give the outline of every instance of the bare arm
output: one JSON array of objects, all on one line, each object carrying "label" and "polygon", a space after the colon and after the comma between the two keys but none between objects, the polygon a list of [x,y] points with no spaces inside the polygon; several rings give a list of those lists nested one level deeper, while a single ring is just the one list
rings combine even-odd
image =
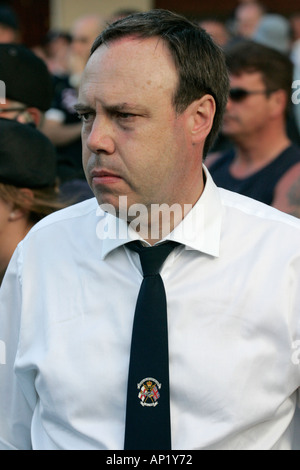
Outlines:
[{"label": "bare arm", "polygon": [[290,214],[296,217],[300,218],[300,162],[288,170],[279,181],[275,188],[274,197],[272,204],[272,206],[282,211]]},{"label": "bare arm", "polygon": [[42,130],[46,136],[50,139],[55,146],[60,146],[67,145],[78,139],[81,135],[81,129],[82,125],[81,122],[76,123],[72,124],[65,124],[61,122],[54,120],[48,119],[46,118],[43,124]]}]

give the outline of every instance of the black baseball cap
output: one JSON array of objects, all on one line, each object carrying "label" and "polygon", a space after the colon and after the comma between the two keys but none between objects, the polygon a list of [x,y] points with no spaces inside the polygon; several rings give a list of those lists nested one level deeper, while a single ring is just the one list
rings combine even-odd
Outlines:
[{"label": "black baseball cap", "polygon": [[15,30],[19,30],[19,23],[16,15],[12,9],[7,6],[1,6],[0,4],[0,24],[1,24]]},{"label": "black baseball cap", "polygon": [[6,184],[24,188],[29,188],[33,189],[54,186],[56,181],[56,153],[55,148],[49,139],[40,131],[30,124],[22,124],[17,121],[8,119],[0,118],[0,182]]},{"label": "black baseball cap", "polygon": [[21,44],[10,44],[4,43],[0,45],[0,80],[4,82],[6,90],[6,98],[12,100],[17,101],[29,107],[35,107],[42,111],[46,111],[50,108],[54,91],[53,84],[53,80],[44,61],[41,59],[28,48]]}]

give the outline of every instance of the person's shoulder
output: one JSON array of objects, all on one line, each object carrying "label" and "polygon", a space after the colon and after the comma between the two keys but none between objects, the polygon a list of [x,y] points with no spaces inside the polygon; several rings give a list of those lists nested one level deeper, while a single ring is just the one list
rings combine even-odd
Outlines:
[{"label": "person's shoulder", "polygon": [[62,209],[52,213],[44,218],[36,224],[34,226],[29,233],[30,234],[34,233],[51,226],[55,225],[68,223],[68,221],[79,219],[81,219],[91,214],[96,214],[98,208],[98,204],[96,198],[92,198],[78,203],[74,204]]},{"label": "person's shoulder", "polygon": [[218,188],[220,193],[222,203],[228,210],[235,211],[237,215],[241,217],[243,216],[252,218],[258,225],[259,221],[272,223],[282,225],[300,232],[300,219],[275,208],[254,199],[222,188]]}]

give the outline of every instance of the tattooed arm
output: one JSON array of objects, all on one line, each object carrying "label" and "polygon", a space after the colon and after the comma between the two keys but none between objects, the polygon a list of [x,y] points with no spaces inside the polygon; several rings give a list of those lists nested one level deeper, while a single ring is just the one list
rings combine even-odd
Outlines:
[{"label": "tattooed arm", "polygon": [[300,162],[288,170],[279,181],[275,188],[274,197],[272,204],[272,206],[282,211],[290,214],[296,217],[300,218]]}]

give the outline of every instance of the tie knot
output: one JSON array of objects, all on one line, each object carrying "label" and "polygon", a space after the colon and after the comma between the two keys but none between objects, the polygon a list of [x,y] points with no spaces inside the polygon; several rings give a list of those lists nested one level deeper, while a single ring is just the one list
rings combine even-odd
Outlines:
[{"label": "tie knot", "polygon": [[161,267],[164,262],[168,256],[175,247],[179,245],[179,243],[171,241],[166,242],[150,247],[146,247],[142,245],[140,241],[135,241],[127,244],[127,247],[132,250],[137,252],[139,254],[143,272],[144,277],[153,275],[158,274]]}]

